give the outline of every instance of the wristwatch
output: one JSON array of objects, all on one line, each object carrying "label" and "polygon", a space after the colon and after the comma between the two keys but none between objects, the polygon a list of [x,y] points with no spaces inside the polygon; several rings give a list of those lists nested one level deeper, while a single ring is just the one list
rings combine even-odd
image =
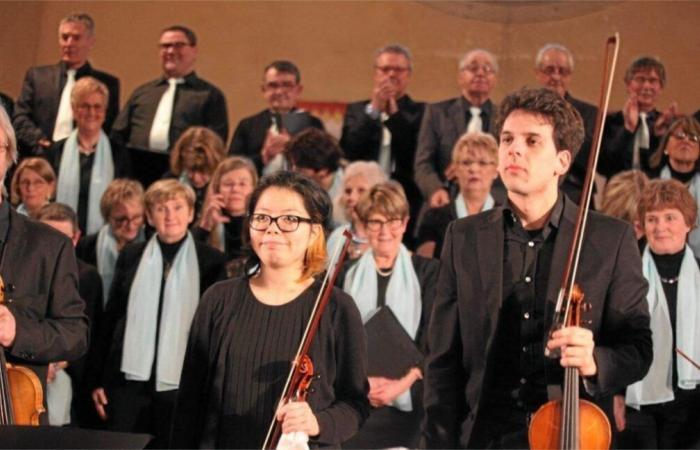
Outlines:
[{"label": "wristwatch", "polygon": [[370,102],[366,105],[365,109],[365,113],[371,117],[371,118],[376,120],[380,118],[381,111],[374,108],[371,102]]}]

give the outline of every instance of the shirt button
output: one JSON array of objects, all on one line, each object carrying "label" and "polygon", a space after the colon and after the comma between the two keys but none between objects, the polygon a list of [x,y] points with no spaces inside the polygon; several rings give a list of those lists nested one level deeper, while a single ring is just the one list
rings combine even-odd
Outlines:
[{"label": "shirt button", "polygon": [[531,277],[527,276],[526,276],[524,280],[525,280],[526,283],[530,283],[532,281]]},{"label": "shirt button", "polygon": [[534,247],[535,245],[536,244],[532,241],[529,241],[528,244],[529,247]]},{"label": "shirt button", "polygon": [[530,314],[527,312],[523,314],[524,319],[528,319],[530,318]]},{"label": "shirt button", "polygon": [[526,353],[528,350],[526,346],[523,346],[522,349],[522,351]]},{"label": "shirt button", "polygon": [[520,384],[524,384],[522,385],[526,384],[527,380],[525,378],[521,378],[520,380]]}]

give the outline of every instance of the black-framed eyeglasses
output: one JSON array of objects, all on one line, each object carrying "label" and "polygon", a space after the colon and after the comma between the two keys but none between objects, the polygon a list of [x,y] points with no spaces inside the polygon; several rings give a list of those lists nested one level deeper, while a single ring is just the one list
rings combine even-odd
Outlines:
[{"label": "black-framed eyeglasses", "polygon": [[555,74],[559,74],[561,76],[569,76],[572,72],[570,68],[558,66],[549,65],[549,66],[540,67],[540,71],[549,76],[551,76]]},{"label": "black-framed eyeglasses", "polygon": [[283,215],[275,217],[265,214],[256,213],[249,216],[249,225],[251,229],[258,231],[266,231],[273,222],[277,225],[278,229],[283,232],[293,232],[297,230],[301,222],[311,224],[315,223],[312,219],[293,215]]},{"label": "black-framed eyeglasses", "polygon": [[183,49],[183,48],[191,45],[190,43],[184,42],[168,42],[166,43],[159,43],[158,45],[160,49],[161,50],[165,51],[170,49],[179,50]]},{"label": "black-framed eyeglasses", "polygon": [[686,132],[682,130],[678,130],[674,132],[673,131],[672,136],[679,140],[683,140],[687,139],[692,142],[696,143],[700,143],[700,137],[696,134],[690,133],[686,133]]},{"label": "black-framed eyeglasses", "polygon": [[473,74],[477,74],[481,69],[486,75],[495,74],[496,71],[495,68],[487,64],[479,65],[481,64],[469,64],[461,69],[469,72]]},{"label": "black-framed eyeglasses", "polygon": [[395,231],[399,229],[402,225],[403,219],[399,218],[393,218],[385,221],[372,219],[365,221],[366,228],[370,231],[376,232],[380,231],[383,226],[385,226],[390,230]]},{"label": "black-framed eyeglasses", "polygon": [[401,74],[410,71],[410,68],[406,67],[396,66],[375,66],[375,69],[385,74],[387,74],[393,71],[394,72],[398,74]]}]

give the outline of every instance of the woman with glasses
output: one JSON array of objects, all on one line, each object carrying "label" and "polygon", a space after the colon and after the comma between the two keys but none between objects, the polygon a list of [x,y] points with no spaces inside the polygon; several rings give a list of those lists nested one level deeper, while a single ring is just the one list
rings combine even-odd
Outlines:
[{"label": "woman with glasses", "polygon": [[205,127],[194,126],[187,129],[176,142],[170,154],[170,173],[165,177],[176,177],[180,182],[190,185],[196,194],[195,211],[195,216],[198,220],[201,215],[207,188],[215,170],[225,155],[224,143],[216,133]]},{"label": "woman with glasses", "polygon": [[10,188],[11,194],[10,198],[13,205],[18,213],[34,218],[44,205],[48,204],[54,197],[56,185],[56,175],[50,164],[44,158],[34,157],[23,159],[13,174]]},{"label": "woman with glasses", "polygon": [[222,161],[212,175],[204,204],[200,221],[193,231],[195,238],[207,243],[225,253],[227,261],[227,272],[230,277],[241,274],[244,251],[242,242],[247,203],[258,181],[257,169],[249,159],[237,156],[233,156]]},{"label": "woman with glasses", "polygon": [[465,134],[454,144],[452,155],[452,163],[457,183],[459,187],[459,193],[455,199],[448,204],[437,208],[433,208],[427,212],[419,228],[417,254],[428,257],[440,257],[443,239],[448,225],[451,221],[491,209],[496,205],[490,192],[494,181],[497,177],[498,145],[492,135],[478,131]]},{"label": "woman with glasses", "polygon": [[331,206],[329,196],[310,179],[292,172],[279,172],[262,178],[250,197],[246,235],[250,248],[244,276],[225,281],[211,288],[203,297],[194,319],[183,370],[172,436],[173,445],[183,448],[261,448],[273,418],[282,421],[282,432],[308,436],[310,446],[339,446],[356,432],[368,414],[365,341],[359,314],[351,298],[334,287],[310,353],[315,373],[307,400],[278,405],[290,368],[320,288],[326,257],[323,223],[327,221]]},{"label": "woman with glasses", "polygon": [[[427,325],[429,321],[431,301],[435,294],[439,265],[438,261],[410,253],[402,243],[409,216],[409,207],[402,188],[398,183],[391,181],[374,186],[360,201],[356,207],[356,213],[364,225],[370,248],[355,263],[350,263],[339,283],[355,300],[366,327],[370,327],[370,321],[390,317],[387,322],[381,322],[378,326],[389,329],[393,325],[415,351],[416,359],[397,377],[390,376],[383,367],[370,367],[371,372],[368,380],[370,387],[368,398],[374,408],[367,422],[355,438],[345,444],[344,448],[379,448],[398,447],[417,448],[419,439],[421,418],[423,414],[422,399],[423,355],[427,354]],[[392,342],[381,342],[369,339],[367,351],[388,359],[393,352],[402,351]],[[393,314],[388,317],[387,311],[381,312],[386,307]]]},{"label": "woman with glasses", "polygon": [[[654,356],[650,369],[642,380],[627,387],[626,396],[615,396],[615,417],[618,429],[624,430],[620,437],[620,448],[700,448],[700,416],[697,409],[700,404],[700,370],[689,361],[700,362],[700,263],[686,243],[688,233],[695,226],[698,206],[681,182],[674,180],[653,180],[646,187],[639,201],[638,218],[647,240],[642,257],[643,273],[649,284],[647,299],[650,314]],[[677,353],[676,348],[686,356]]]},{"label": "woman with glasses", "polygon": [[103,289],[103,307],[107,303],[118,256],[122,249],[128,244],[134,242],[141,242],[145,241],[144,222],[144,194],[142,186],[138,181],[126,179],[115,179],[109,185],[102,196],[100,203],[100,210],[105,223],[97,233],[85,236],[79,241],[76,247],[76,255],[82,260],[96,267],[102,279]]},{"label": "woman with glasses", "polygon": [[71,93],[71,104],[76,127],[66,139],[54,143],[48,151],[48,158],[58,176],[56,201],[69,205],[77,213],[80,230],[85,234],[95,234],[105,223],[100,211],[100,200],[109,183],[115,178],[130,176],[130,164],[128,156],[124,148],[108,138],[103,129],[109,97],[109,91],[103,83],[91,77],[81,77],[75,84]]},{"label": "woman with glasses", "polygon": [[[649,164],[654,171],[650,176],[665,179],[676,179],[685,185],[700,206],[700,124],[691,116],[683,116],[672,124],[668,131],[663,137],[656,152],[650,157]],[[688,238],[689,244],[695,255],[700,257],[700,217]]]},{"label": "woman with glasses", "polygon": [[219,251],[194,240],[187,228],[193,219],[195,195],[191,188],[173,179],[154,182],[144,196],[147,219],[157,233],[146,242],[134,243],[126,246],[119,255],[107,305],[103,314],[104,322],[90,366],[89,382],[96,411],[112,431],[147,433],[156,436],[151,448],[168,448],[171,422],[190,325],[201,295],[209,286],[225,278],[224,257]]}]

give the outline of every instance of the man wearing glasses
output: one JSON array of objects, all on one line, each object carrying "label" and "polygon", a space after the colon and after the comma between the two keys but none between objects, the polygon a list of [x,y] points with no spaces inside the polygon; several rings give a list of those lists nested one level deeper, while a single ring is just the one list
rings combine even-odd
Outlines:
[{"label": "man wearing glasses", "polygon": [[389,177],[393,178],[401,184],[409,200],[410,218],[406,238],[412,237],[415,220],[421,205],[421,196],[414,179],[413,163],[415,156],[418,134],[425,107],[424,102],[416,102],[406,92],[412,76],[412,60],[410,50],[400,44],[392,44],[381,48],[375,53],[373,87],[370,99],[349,104],[345,114],[340,144],[348,161],[367,160],[377,161]]},{"label": "man wearing glasses", "polygon": [[574,58],[570,50],[561,44],[553,43],[548,43],[538,50],[535,62],[535,77],[542,86],[559,94],[579,112],[583,120],[585,135],[584,141],[561,187],[564,192],[575,202],[579,204],[583,183],[585,178],[588,158],[590,151],[597,113],[597,107],[573,97],[569,94],[569,85],[571,81],[574,67]]},{"label": "man wearing glasses", "polygon": [[[264,68],[261,90],[263,97],[268,105],[266,109],[254,115],[242,119],[237,126],[230,145],[229,154],[246,156],[254,162],[260,174],[287,168],[284,152],[285,147],[291,135],[300,131],[305,128],[311,127],[323,130],[324,126],[318,118],[298,108],[297,101],[303,91],[300,70],[293,62],[284,60],[276,60]],[[293,129],[286,129],[293,124]]]},{"label": "man wearing glasses", "polygon": [[225,142],[228,132],[228,121],[226,103],[222,90],[198,77],[194,70],[196,59],[198,54],[197,39],[193,31],[185,26],[176,25],[164,29],[161,33],[158,46],[163,73],[160,77],[137,88],[132,94],[113,127],[113,137],[129,148],[134,169],[134,175],[146,188],[153,182],[159,179],[168,169],[169,151],[179,137],[188,127],[196,125],[207,127],[218,133]]},{"label": "man wearing glasses", "polygon": [[656,102],[666,83],[666,74],[664,65],[656,57],[644,56],[634,60],[625,73],[624,80],[628,96],[622,110],[608,116],[604,130],[603,143],[598,169],[600,173],[608,178],[623,170],[638,169],[650,173],[649,158],[658,146],[660,139],[668,130],[678,113],[675,101],[663,112],[656,109]]},{"label": "man wearing glasses", "polygon": [[66,138],[73,129],[74,123],[70,99],[71,90],[76,81],[85,76],[91,76],[105,84],[109,92],[109,101],[103,126],[106,133],[110,130],[119,110],[119,92],[120,84],[118,78],[93,68],[88,61],[89,54],[95,44],[95,25],[93,19],[86,13],[73,13],[62,19],[58,29],[58,40],[61,58],[58,64],[35,67],[30,68],[26,73],[21,92],[14,109],[13,124],[16,131],[21,156],[45,155],[52,143]]},{"label": "man wearing glasses", "polygon": [[429,207],[440,207],[450,202],[449,183],[454,177],[454,170],[450,164],[453,145],[461,135],[468,131],[492,132],[496,108],[490,98],[491,93],[496,83],[498,67],[494,55],[484,49],[474,49],[465,54],[459,63],[458,80],[461,96],[426,106],[419,134],[415,162],[415,179]]}]

